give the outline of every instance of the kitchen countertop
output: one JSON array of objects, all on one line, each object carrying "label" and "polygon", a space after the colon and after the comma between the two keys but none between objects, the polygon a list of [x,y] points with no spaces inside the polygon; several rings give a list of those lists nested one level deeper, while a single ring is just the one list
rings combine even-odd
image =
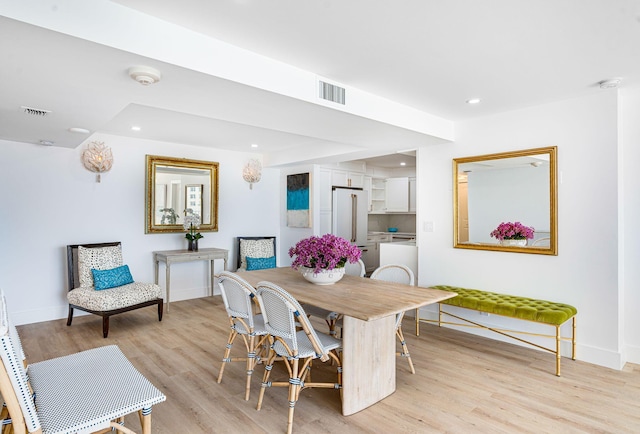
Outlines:
[{"label": "kitchen countertop", "polygon": [[370,231],[369,230],[368,235],[393,235],[410,236],[415,237],[417,233],[403,232],[398,232],[378,231]]}]

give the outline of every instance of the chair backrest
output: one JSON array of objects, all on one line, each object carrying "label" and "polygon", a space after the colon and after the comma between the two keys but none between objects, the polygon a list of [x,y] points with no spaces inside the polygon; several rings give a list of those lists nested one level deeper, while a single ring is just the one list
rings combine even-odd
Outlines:
[{"label": "chair backrest", "polygon": [[262,281],[256,287],[258,295],[261,299],[266,329],[271,336],[290,340],[292,349],[296,355],[300,349],[297,337],[297,325],[301,326],[309,340],[314,350],[321,360],[325,362],[329,358],[328,354],[324,351],[316,332],[299,302],[290,294],[280,287],[270,282]]},{"label": "chair backrest", "polygon": [[[370,278],[380,280],[405,284],[414,286],[415,282],[414,275],[410,268],[401,264],[388,264],[378,268],[371,274]],[[404,312],[400,312],[396,317],[396,328],[401,326],[402,320],[404,316]]]},{"label": "chair backrest", "polygon": [[68,291],[70,291],[81,286],[78,256],[78,247],[91,248],[97,248],[121,246],[121,242],[109,242],[107,243],[101,243],[81,244],[67,245],[67,258],[68,280]]},{"label": "chair backrest", "polygon": [[378,268],[371,274],[371,278],[391,282],[401,283],[414,286],[415,280],[413,272],[408,266],[400,264],[388,264]]},{"label": "chair backrest", "polygon": [[276,237],[267,237],[239,236],[238,238],[237,257],[237,269],[246,269],[246,265],[245,256],[260,258],[276,257]]},{"label": "chair backrest", "polygon": [[347,262],[345,265],[345,274],[356,276],[363,277],[365,276],[366,270],[364,262],[360,259],[359,258],[358,262],[354,263]]},{"label": "chair backrest", "polygon": [[254,300],[260,307],[260,299],[256,297],[256,290],[245,280],[235,273],[227,271],[222,271],[219,275],[218,283],[220,288],[223,301],[226,310],[229,316],[244,320],[249,328],[253,329],[254,325],[253,312],[253,304]]},{"label": "chair backrest", "polygon": [[2,367],[0,371],[0,391],[11,417],[15,432],[20,432],[19,427],[27,426],[29,433],[41,429],[26,371],[24,354],[19,336],[15,327],[9,320],[4,295],[0,295],[0,357],[2,361]]}]

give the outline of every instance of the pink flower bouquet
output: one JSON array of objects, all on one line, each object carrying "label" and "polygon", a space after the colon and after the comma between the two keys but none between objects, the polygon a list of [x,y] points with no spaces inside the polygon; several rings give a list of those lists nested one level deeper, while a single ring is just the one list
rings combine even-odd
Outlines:
[{"label": "pink flower bouquet", "polygon": [[330,234],[326,234],[321,237],[314,236],[299,241],[294,247],[290,248],[288,253],[290,257],[296,257],[290,267],[297,270],[300,267],[313,268],[315,273],[325,270],[344,267],[347,262],[354,263],[360,259],[361,255],[361,251],[347,240],[343,238]]},{"label": "pink flower bouquet", "polygon": [[518,222],[513,223],[511,222],[502,222],[497,228],[490,233],[490,236],[495,238],[499,240],[520,239],[530,239],[534,238],[534,228],[525,226]]}]

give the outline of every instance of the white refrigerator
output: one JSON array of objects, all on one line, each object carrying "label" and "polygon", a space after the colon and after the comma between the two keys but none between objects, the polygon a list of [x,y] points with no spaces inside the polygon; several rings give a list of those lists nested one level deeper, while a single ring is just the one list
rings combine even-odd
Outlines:
[{"label": "white refrigerator", "polygon": [[368,205],[368,192],[363,190],[334,187],[332,199],[332,233],[348,240],[352,243],[359,247],[363,247],[367,245]]}]

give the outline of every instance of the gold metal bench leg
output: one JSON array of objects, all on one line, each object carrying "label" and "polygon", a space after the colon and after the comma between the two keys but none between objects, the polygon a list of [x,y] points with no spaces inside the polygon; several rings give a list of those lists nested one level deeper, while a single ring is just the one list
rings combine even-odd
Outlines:
[{"label": "gold metal bench leg", "polygon": [[560,376],[561,356],[561,342],[560,327],[558,324],[556,327],[556,376]]},{"label": "gold metal bench leg", "polygon": [[416,308],[415,313],[415,318],[416,332],[416,336],[419,336],[420,332],[420,317],[419,308]]},{"label": "gold metal bench leg", "polygon": [[572,320],[572,360],[576,360],[576,317],[574,316]]}]

